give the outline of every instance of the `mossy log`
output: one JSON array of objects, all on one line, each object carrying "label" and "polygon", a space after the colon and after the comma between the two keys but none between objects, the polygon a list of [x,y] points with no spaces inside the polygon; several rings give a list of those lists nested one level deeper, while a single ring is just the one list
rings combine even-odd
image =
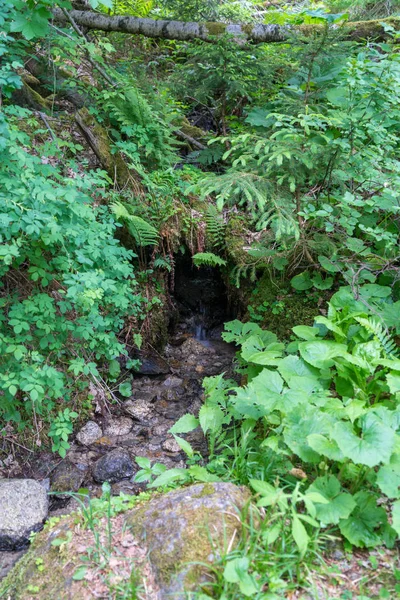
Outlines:
[{"label": "mossy log", "polygon": [[122,157],[119,153],[112,154],[110,142],[106,131],[95,119],[86,108],[82,108],[76,113],[75,118],[77,123],[89,145],[98,159],[103,168],[118,186],[122,188],[130,184],[133,179],[128,167]]},{"label": "mossy log", "polygon": [[[158,20],[122,15],[107,15],[85,10],[71,10],[67,16],[63,10],[55,8],[53,14],[55,21],[62,23],[68,23],[70,17],[77,25],[90,29],[110,32],[114,31],[129,34],[138,34],[151,38],[171,39],[185,41],[200,39],[204,41],[211,42],[223,34],[229,34],[242,42],[249,41],[256,43],[273,43],[282,42],[297,36],[306,37],[324,29],[324,25],[317,25],[295,26],[257,23],[251,24],[208,22],[202,23],[171,20]],[[387,37],[384,25],[390,25],[396,30],[400,30],[400,18],[389,18],[366,21],[345,23],[333,26],[341,33],[344,39],[359,40],[368,38],[383,39]]]}]

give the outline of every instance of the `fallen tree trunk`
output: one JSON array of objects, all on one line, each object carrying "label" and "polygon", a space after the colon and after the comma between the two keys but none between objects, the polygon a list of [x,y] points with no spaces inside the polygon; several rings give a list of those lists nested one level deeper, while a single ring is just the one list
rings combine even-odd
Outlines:
[{"label": "fallen tree trunk", "polygon": [[[119,32],[129,34],[138,34],[148,37],[185,41],[199,39],[210,42],[222,34],[230,34],[241,40],[257,43],[266,42],[271,43],[282,42],[296,35],[309,35],[324,29],[323,25],[282,26],[273,24],[240,24],[212,22],[205,23],[176,21],[172,20],[158,20],[128,16],[112,16],[85,10],[71,10],[68,14],[77,25],[90,29],[112,32]],[[390,18],[380,20],[352,22],[334,26],[342,33],[344,38],[355,40],[370,38],[382,39],[386,36],[383,23],[390,25],[400,31],[400,18]],[[68,23],[68,18],[63,10],[55,8],[53,12],[55,21],[62,23]]]}]

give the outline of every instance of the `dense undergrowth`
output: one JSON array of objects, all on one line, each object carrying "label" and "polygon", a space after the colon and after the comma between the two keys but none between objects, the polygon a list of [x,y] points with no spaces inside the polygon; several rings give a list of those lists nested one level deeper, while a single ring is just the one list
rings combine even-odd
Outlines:
[{"label": "dense undergrowth", "polygon": [[[206,3],[171,1],[91,4],[95,10],[140,16],[318,25],[312,37],[298,33],[285,43],[243,46],[225,35],[210,43],[128,39],[121,35],[80,31],[73,23],[62,27],[51,21],[52,0],[4,1],[0,1],[1,23],[0,210],[0,425],[4,439],[23,434],[30,445],[51,443],[53,451],[65,457],[74,423],[90,411],[92,386],[102,387],[107,402],[130,393],[130,373],[120,367],[135,368],[138,349],[152,342],[151,329],[173,290],[176,255],[185,251],[193,257],[193,265],[219,268],[230,294],[237,294],[248,322],[228,322],[223,338],[237,345],[237,369],[243,385],[220,376],[204,380],[206,399],[198,418],[188,414],[170,429],[188,458],[188,468],[166,471],[141,458],[141,477],[154,488],[196,481],[228,480],[251,487],[262,514],[262,526],[245,525],[243,545],[215,566],[215,584],[198,597],[275,599],[304,579],[304,570],[319,554],[324,543],[338,536],[357,548],[394,547],[400,534],[399,394],[400,386],[398,271],[399,224],[400,66],[396,29],[385,23],[385,40],[344,41],[339,26],[348,19],[384,18],[396,13],[397,3],[311,3],[264,8],[255,2]],[[209,442],[209,457],[199,457],[183,436],[200,425]]]}]

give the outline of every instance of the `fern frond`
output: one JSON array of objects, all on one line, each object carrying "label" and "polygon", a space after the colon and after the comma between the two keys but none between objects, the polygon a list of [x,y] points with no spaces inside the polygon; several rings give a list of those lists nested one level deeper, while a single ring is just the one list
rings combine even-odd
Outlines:
[{"label": "fern frond", "polygon": [[236,288],[240,288],[240,282],[241,278],[248,279],[252,282],[255,282],[257,278],[256,273],[256,268],[254,264],[250,265],[251,264],[245,264],[243,265],[238,265],[233,268],[230,273],[230,276],[234,283]]},{"label": "fern frond", "polygon": [[356,320],[368,331],[375,336],[375,337],[379,342],[384,352],[387,356],[398,356],[399,351],[390,333],[382,323],[373,317],[355,317]]},{"label": "fern frond", "polygon": [[157,257],[154,261],[153,265],[154,267],[155,268],[164,269],[170,272],[172,271],[172,267],[169,261],[161,257]]},{"label": "fern frond", "polygon": [[206,215],[205,216],[207,232],[207,241],[212,248],[216,248],[221,249],[225,244],[225,232],[226,226],[224,222],[223,218],[221,214],[213,204],[208,206]]},{"label": "fern frond", "polygon": [[159,234],[155,227],[140,217],[131,214],[125,205],[119,202],[115,202],[110,205],[110,207],[117,219],[124,222],[135,241],[137,245],[142,246],[156,245],[158,242]]},{"label": "fern frond", "polygon": [[226,266],[226,261],[220,257],[210,252],[206,252],[204,253],[199,253],[195,254],[192,258],[194,263],[197,267],[204,266],[209,266],[213,267],[218,266]]}]

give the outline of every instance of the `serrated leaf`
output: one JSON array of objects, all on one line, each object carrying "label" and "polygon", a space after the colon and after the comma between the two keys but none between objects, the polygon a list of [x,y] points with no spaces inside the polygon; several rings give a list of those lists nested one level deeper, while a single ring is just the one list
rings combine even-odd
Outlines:
[{"label": "serrated leaf", "polygon": [[175,441],[177,442],[179,446],[185,453],[189,458],[193,458],[194,452],[193,448],[189,442],[173,433]]},{"label": "serrated leaf", "polygon": [[224,420],[224,414],[222,410],[219,406],[215,406],[204,404],[201,408],[199,412],[199,417],[200,425],[205,435],[208,431],[215,432],[220,430]]},{"label": "serrated leaf", "polygon": [[187,413],[180,418],[169,430],[169,432],[174,434],[185,433],[191,432],[199,426],[199,421],[194,415]]}]

